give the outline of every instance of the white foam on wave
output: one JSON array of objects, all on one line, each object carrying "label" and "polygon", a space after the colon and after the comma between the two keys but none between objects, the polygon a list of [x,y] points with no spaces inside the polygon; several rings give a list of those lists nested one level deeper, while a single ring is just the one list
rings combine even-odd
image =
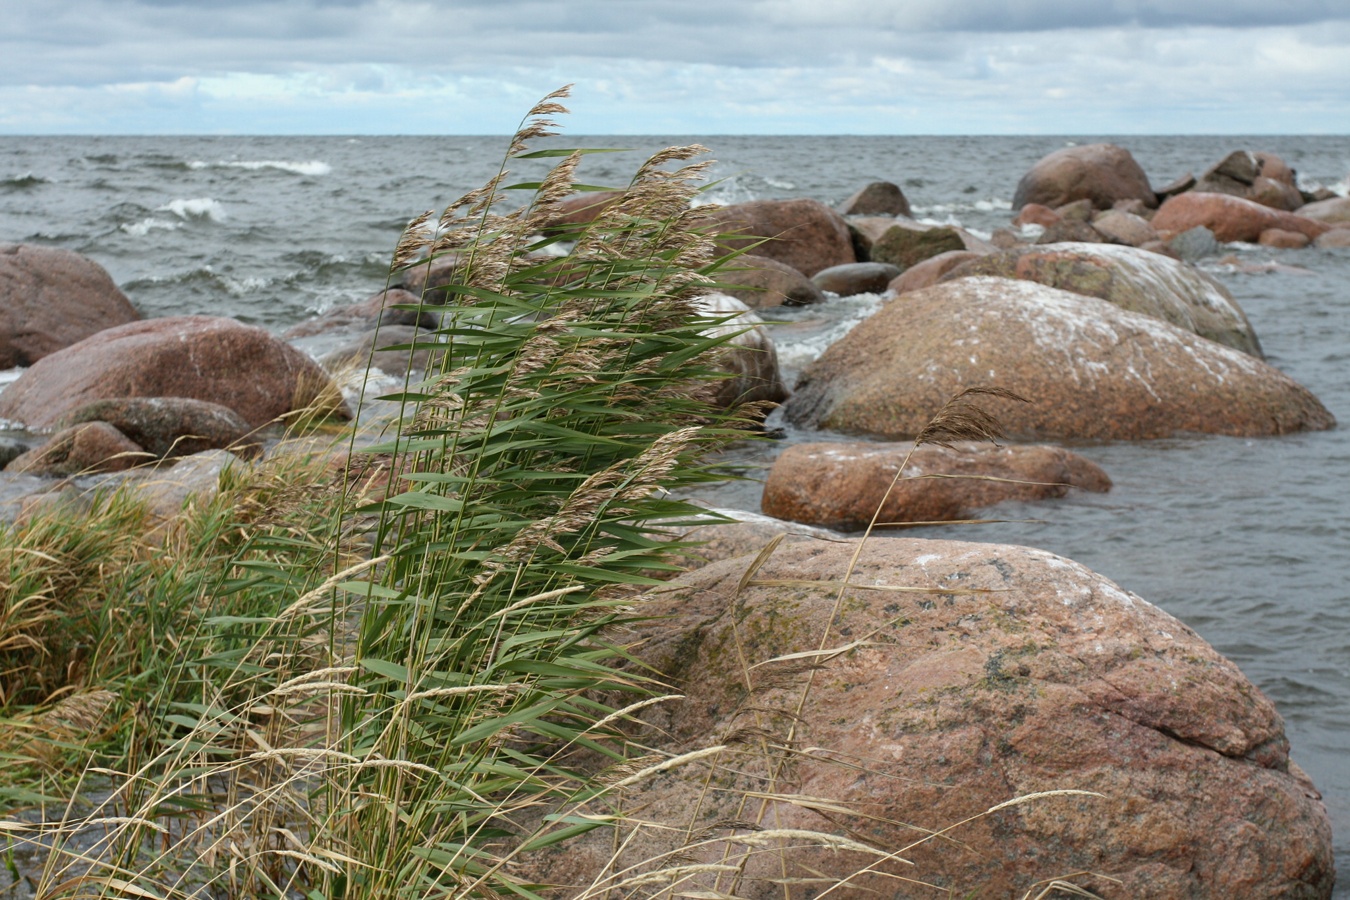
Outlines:
[{"label": "white foam on wave", "polygon": [[195,161],[188,163],[188,168],[196,170],[211,168],[233,168],[254,171],[270,169],[282,171],[304,176],[322,176],[331,173],[331,166],[327,163],[319,160],[299,161],[277,160],[251,160],[247,161],[218,161],[214,163]]},{"label": "white foam on wave", "polygon": [[135,223],[122,224],[119,229],[132,236],[143,237],[153,230],[177,230],[183,223],[150,217]]},{"label": "white foam on wave", "polygon": [[207,219],[217,222],[223,221],[226,217],[223,205],[213,198],[177,198],[155,210],[172,212],[183,220],[194,219]]},{"label": "white foam on wave", "polygon": [[912,211],[915,216],[946,216],[950,218],[958,213],[975,211],[982,212],[1011,211],[1012,205],[1010,201],[1002,198],[993,197],[976,200],[968,203],[956,203],[934,204],[926,206],[913,206]]},{"label": "white foam on wave", "polygon": [[[772,309],[773,318],[782,317],[783,327],[775,328],[771,323],[769,333],[775,343],[781,369],[796,372],[813,362],[830,346],[841,339],[860,323],[880,309],[884,302],[883,295],[863,293],[844,298],[831,298],[827,304],[792,308]],[[828,316],[829,320],[817,328],[800,328],[792,326],[793,320],[812,319],[818,316]]]}]

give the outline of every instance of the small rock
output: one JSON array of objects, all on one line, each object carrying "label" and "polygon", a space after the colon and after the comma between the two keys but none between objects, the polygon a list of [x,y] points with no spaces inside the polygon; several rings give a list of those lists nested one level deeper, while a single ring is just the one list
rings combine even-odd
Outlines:
[{"label": "small rock", "polygon": [[1270,228],[1262,231],[1258,238],[1258,243],[1263,246],[1281,249],[1300,249],[1308,246],[1313,242],[1306,234],[1275,228]]},{"label": "small rock", "polygon": [[1350,228],[1337,228],[1323,234],[1316,239],[1315,246],[1324,249],[1350,247]]},{"label": "small rock", "polygon": [[122,471],[152,460],[153,456],[113,426],[105,422],[89,422],[58,431],[45,445],[28,451],[11,461],[5,471],[57,477],[67,477],[75,474]]},{"label": "small rock", "polygon": [[872,244],[871,257],[873,261],[891,264],[903,270],[942,253],[954,250],[965,250],[966,246],[961,236],[955,228],[944,226],[929,228],[925,230],[915,230],[903,225],[894,225]]},{"label": "small rock", "polygon": [[1212,231],[1201,224],[1180,232],[1165,241],[1165,246],[1183,260],[1192,261],[1215,255],[1219,252],[1220,246]]},{"label": "small rock", "polygon": [[243,455],[255,456],[262,450],[258,441],[249,439],[253,431],[234,411],[220,404],[180,397],[123,397],[98,400],[84,404],[63,418],[59,427],[67,427],[87,422],[104,422],[111,425],[157,459],[184,456],[219,448],[235,448]]},{"label": "small rock", "polygon": [[1011,224],[1019,228],[1029,225],[1038,225],[1044,228],[1048,228],[1060,221],[1062,217],[1060,213],[1055,210],[1041,204],[1029,203],[1021,208]]},{"label": "small rock", "polygon": [[1117,209],[1112,209],[1101,213],[1094,218],[1091,224],[1094,229],[1112,242],[1137,247],[1159,239],[1158,233],[1147,220],[1137,215]]},{"label": "small rock", "polygon": [[887,181],[878,181],[867,184],[839,206],[838,210],[842,215],[887,216],[911,216],[910,206],[899,186]]},{"label": "small rock", "polygon": [[946,274],[968,262],[981,258],[983,254],[965,250],[951,250],[930,258],[911,267],[890,282],[886,288],[889,293],[897,295],[924,288],[936,283]]},{"label": "small rock", "polygon": [[1051,226],[1046,228],[1036,240],[1036,244],[1041,245],[1064,243],[1107,243],[1107,237],[1086,222],[1075,219],[1063,219]]},{"label": "small rock", "polygon": [[901,270],[896,266],[881,262],[866,262],[831,267],[818,272],[811,280],[819,289],[844,297],[865,293],[881,293],[893,279],[901,274]]},{"label": "small rock", "polygon": [[826,299],[824,293],[809,279],[795,268],[776,260],[752,254],[743,254],[729,261],[717,274],[719,291],[734,297],[753,309],[768,308],[779,306],[801,306],[822,302]]},{"label": "small rock", "polygon": [[1350,224],[1350,198],[1334,196],[1330,198],[1300,206],[1296,211],[1296,215],[1337,226]]}]

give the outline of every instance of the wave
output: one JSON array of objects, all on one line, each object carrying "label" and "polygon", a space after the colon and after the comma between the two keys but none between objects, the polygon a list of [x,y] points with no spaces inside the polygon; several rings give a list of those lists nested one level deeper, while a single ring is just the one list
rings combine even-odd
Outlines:
[{"label": "wave", "polygon": [[935,204],[927,206],[913,206],[912,211],[916,217],[923,216],[949,215],[962,212],[985,212],[1008,211],[1012,209],[1011,201],[1001,198],[994,197],[987,199],[981,199],[966,203]]},{"label": "wave", "polygon": [[181,227],[182,223],[149,217],[134,223],[123,224],[119,226],[120,230],[133,236],[142,237],[155,230],[175,230]]},{"label": "wave", "polygon": [[134,280],[123,286],[123,291],[132,292],[137,288],[168,285],[210,285],[222,289],[231,296],[241,297],[259,292],[275,284],[275,279],[258,276],[247,276],[240,278],[216,272],[212,265],[205,265],[171,275],[153,275]]},{"label": "wave", "polygon": [[221,161],[210,163],[203,161],[192,161],[187,164],[187,168],[195,170],[214,168],[233,168],[254,171],[272,169],[304,176],[322,176],[331,173],[331,165],[320,160],[300,161],[272,160],[258,160],[256,161]]},{"label": "wave", "polygon": [[42,184],[53,183],[51,179],[40,176],[35,176],[30,171],[21,175],[0,180],[0,189],[13,190],[32,188]]},{"label": "wave", "polygon": [[213,198],[200,198],[184,199],[175,199],[155,210],[171,212],[185,220],[194,219],[208,219],[215,222],[221,222],[227,217],[223,205]]}]

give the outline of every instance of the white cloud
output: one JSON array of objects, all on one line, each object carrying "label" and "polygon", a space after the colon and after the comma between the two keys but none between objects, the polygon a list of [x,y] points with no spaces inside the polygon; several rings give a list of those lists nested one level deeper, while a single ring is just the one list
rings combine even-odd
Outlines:
[{"label": "white cloud", "polygon": [[7,27],[0,39],[0,131],[167,132],[504,132],[536,97],[567,81],[579,82],[574,129],[596,132],[1107,133],[1195,131],[1244,132],[1345,131],[1344,109],[1350,108],[1350,0],[1190,0],[1102,0],[839,0],[827,5],[814,0],[449,0],[443,3],[402,0],[75,0],[47,9],[26,0],[0,0]]}]

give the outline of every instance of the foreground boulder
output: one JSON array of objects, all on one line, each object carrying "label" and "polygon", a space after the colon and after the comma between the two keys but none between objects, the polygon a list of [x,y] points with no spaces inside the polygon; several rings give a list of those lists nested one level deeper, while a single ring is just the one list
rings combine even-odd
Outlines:
[{"label": "foreground boulder", "polygon": [[24,244],[0,244],[0,369],[28,366],[58,350],[76,343],[102,330],[140,319],[140,315],[102,267],[88,258],[68,250]]},{"label": "foreground boulder", "polygon": [[719,233],[718,244],[730,250],[752,249],[754,254],[787,264],[809,277],[822,269],[856,261],[848,225],[840,215],[818,201],[809,199],[755,201],[714,209],[709,211],[709,230]]},{"label": "foreground boulder", "polygon": [[916,436],[947,401],[973,385],[1003,387],[1033,401],[1024,403],[989,397],[979,401],[1015,439],[1148,439],[1190,432],[1238,435],[1262,435],[1331,428],[1336,420],[1311,393],[1280,371],[1251,356],[1197,336],[1149,316],[1122,310],[1104,301],[1029,282],[991,277],[967,277],[901,296],[857,326],[803,371],[784,412],[791,423],[896,440]]},{"label": "foreground boulder", "polygon": [[[806,443],[787,447],[774,463],[765,482],[761,511],[775,518],[844,531],[864,530],[876,513],[879,525],[965,519],[971,511],[1008,500],[1031,501],[1065,496],[1072,487],[1103,493],[1112,486],[1109,477],[1096,465],[1074,452],[1047,445],[996,446],[963,442],[952,446],[872,443]],[[902,478],[895,480],[898,469],[908,459]]]},{"label": "foreground boulder", "polygon": [[1313,239],[1330,229],[1329,225],[1291,213],[1273,209],[1250,200],[1221,194],[1188,192],[1168,199],[1157,212],[1151,223],[1158,232],[1178,233],[1200,226],[1208,228],[1219,242],[1257,242],[1262,231],[1273,228],[1302,233]]},{"label": "foreground boulder", "polygon": [[769,308],[782,305],[799,306],[822,302],[826,299],[823,291],[802,273],[790,266],[776,260],[752,254],[745,254],[735,258],[718,272],[719,290],[741,301],[751,308]]},{"label": "foreground boulder", "polygon": [[1148,315],[1257,357],[1262,357],[1259,342],[1241,307],[1221,283],[1194,268],[1163,255],[1129,247],[1101,244],[1068,243],[1017,251],[1006,251],[966,262],[943,277],[943,282],[976,274],[1026,280],[1105,300],[1123,309]]},{"label": "foreground boulder", "polygon": [[760,319],[742,302],[725,294],[713,293],[696,299],[696,306],[701,314],[717,318],[728,317],[728,321],[704,332],[710,336],[734,335],[720,350],[715,365],[729,376],[713,385],[713,402],[726,409],[738,404],[762,402],[779,403],[788,396],[781,376],[775,344]]},{"label": "foreground boulder", "polygon": [[[1174,617],[1070,560],[1024,547],[910,539],[870,540],[853,565],[856,543],[808,542],[780,549],[750,577],[750,558],[728,560],[683,576],[638,606],[643,620],[629,640],[638,663],[662,674],[679,700],[648,708],[641,738],[661,758],[703,750],[704,757],[640,781],[614,799],[634,818],[615,835],[602,830],[528,861],[530,878],[562,886],[567,895],[598,878],[604,887],[673,866],[682,896],[805,900],[848,878],[843,896],[931,896],[932,887],[909,891],[904,878],[935,886],[946,896],[1035,897],[1049,879],[1062,878],[1107,898],[1329,897],[1335,875],[1327,811],[1290,759],[1283,721],[1269,700],[1230,662]],[[633,887],[617,894],[646,897],[674,879],[654,874],[650,894]],[[1092,792],[1043,796],[1009,804],[1015,798],[1057,791]]]},{"label": "foreground boulder", "polygon": [[349,413],[329,376],[309,357],[263,330],[220,317],[182,316],[146,320],[108,329],[37,362],[0,395],[0,418],[19,422],[32,429],[50,429],[64,416],[91,401],[127,397],[182,397],[220,404],[232,410],[252,429],[305,409],[348,417]]},{"label": "foreground boulder", "polygon": [[1157,207],[1157,199],[1143,170],[1126,149],[1112,144],[1094,144],[1076,147],[1067,147],[1051,153],[1040,160],[1019,180],[1012,203],[1013,209],[1020,209],[1029,203],[1037,203],[1050,208],[1061,207],[1078,200],[1087,199],[1098,209],[1110,209],[1119,200],[1137,199],[1149,208]]}]

